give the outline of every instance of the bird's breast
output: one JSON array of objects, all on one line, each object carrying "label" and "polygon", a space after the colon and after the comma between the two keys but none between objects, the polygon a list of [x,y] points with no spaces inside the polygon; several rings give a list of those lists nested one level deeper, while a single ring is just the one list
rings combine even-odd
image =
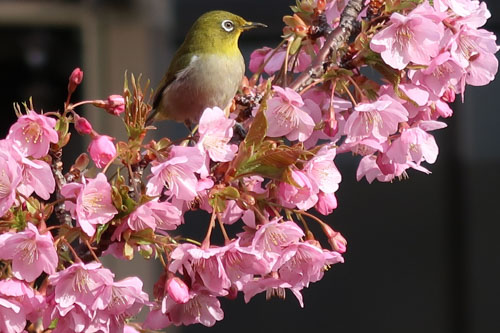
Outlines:
[{"label": "bird's breast", "polygon": [[177,74],[175,80],[169,85],[165,89],[160,105],[166,112],[165,113],[169,119],[180,121],[190,120],[192,122],[198,122],[202,112],[205,108],[217,106],[223,109],[228,105],[236,93],[244,74],[244,60],[239,52],[232,56],[217,54],[205,54],[193,55],[189,65]]}]

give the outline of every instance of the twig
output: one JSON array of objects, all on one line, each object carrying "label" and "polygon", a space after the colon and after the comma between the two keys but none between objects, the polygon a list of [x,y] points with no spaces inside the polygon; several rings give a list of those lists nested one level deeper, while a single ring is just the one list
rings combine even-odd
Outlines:
[{"label": "twig", "polygon": [[57,151],[50,151],[52,159],[51,165],[51,169],[55,179],[57,187],[56,194],[56,200],[57,204],[53,206],[56,216],[58,220],[61,225],[66,225],[72,228],[72,219],[70,213],[66,210],[64,197],[60,193],[61,188],[66,184],[66,179],[63,174],[63,164],[61,158],[62,154],[62,150],[60,149]]},{"label": "twig", "polygon": [[215,225],[215,221],[216,217],[215,208],[213,208],[213,210],[209,224],[209,225],[206,236],[205,237],[201,245],[201,248],[204,249],[208,249],[210,246],[210,239],[212,231]]},{"label": "twig", "polygon": [[99,258],[98,257],[94,251],[90,243],[87,239],[85,239],[85,243],[89,251],[93,258],[96,262],[100,262]]},{"label": "twig", "polygon": [[228,244],[230,241],[230,239],[224,226],[224,224],[220,218],[218,216],[217,219],[220,227],[226,244]]},{"label": "twig", "polygon": [[332,31],[327,37],[325,43],[308,69],[301,73],[290,86],[291,89],[297,90],[304,85],[308,85],[310,80],[321,76],[323,71],[323,65],[329,54],[335,55],[340,45],[346,42],[349,38],[354,28],[355,23],[363,5],[363,0],[350,0],[346,6],[341,16],[339,26]]}]

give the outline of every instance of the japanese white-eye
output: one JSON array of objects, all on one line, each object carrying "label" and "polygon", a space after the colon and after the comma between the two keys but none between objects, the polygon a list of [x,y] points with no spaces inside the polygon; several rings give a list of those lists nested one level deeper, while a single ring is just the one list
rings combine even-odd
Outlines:
[{"label": "japanese white-eye", "polygon": [[249,22],[239,16],[226,11],[211,11],[204,14],[197,19],[187,34],[184,41],[175,54],[165,75],[155,93],[153,104],[153,110],[148,121],[155,120],[169,119],[188,124],[197,123],[203,111],[207,108],[216,106],[222,109],[228,107],[241,83],[245,68],[244,60],[238,46],[238,40],[241,33],[246,30],[265,25],[260,23]]}]

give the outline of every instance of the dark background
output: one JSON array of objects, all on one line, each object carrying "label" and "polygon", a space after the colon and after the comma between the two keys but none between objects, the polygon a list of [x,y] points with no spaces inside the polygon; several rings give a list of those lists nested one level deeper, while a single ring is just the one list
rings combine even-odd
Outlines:
[{"label": "dark background", "polygon": [[[497,98],[500,91],[498,80],[485,87],[467,87],[464,104],[456,103],[454,118],[444,120],[449,127],[435,133],[441,153],[436,163],[430,166],[431,176],[410,170],[410,178],[390,184],[355,182],[355,174],[358,158],[340,155],[336,160],[343,177],[338,194],[339,208],[329,217],[329,223],[348,239],[348,251],[345,255],[345,263],[333,266],[323,279],[303,291],[305,308],[301,309],[292,294],[288,294],[285,301],[274,299],[267,301],[262,293],[245,305],[241,297],[234,301],[221,300],[226,318],[210,329],[197,325],[184,328],[182,332],[338,332],[346,333],[369,332],[420,332],[485,333],[500,331],[500,220],[498,216],[500,193],[500,161],[499,134],[500,116]],[[13,120],[12,103],[33,96],[37,109],[56,110],[65,98],[67,79],[73,68],[80,64],[83,48],[78,30],[70,27],[4,25],[0,23],[0,68],[2,75],[0,83],[0,109],[5,119],[0,125],[1,135],[5,135],[9,125]],[[282,25],[281,17],[290,12],[288,8],[294,1],[177,0],[170,15],[176,19],[171,29],[173,38],[165,41],[175,46],[180,44],[191,23],[203,12],[213,9],[225,9],[241,15],[247,19],[268,24],[269,28],[252,31],[241,37],[240,44],[248,62],[249,52],[257,47],[277,45]],[[499,34],[500,2],[487,1],[492,17],[485,28]],[[103,1],[104,5],[124,9],[134,1]],[[95,1],[96,11],[101,6]]]}]

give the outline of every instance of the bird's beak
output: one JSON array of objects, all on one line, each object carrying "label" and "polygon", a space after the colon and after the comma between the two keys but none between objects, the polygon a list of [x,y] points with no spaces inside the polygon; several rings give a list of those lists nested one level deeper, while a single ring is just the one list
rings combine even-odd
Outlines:
[{"label": "bird's beak", "polygon": [[268,26],[262,23],[252,22],[246,22],[241,26],[242,30],[248,30],[259,27],[266,27]]}]

